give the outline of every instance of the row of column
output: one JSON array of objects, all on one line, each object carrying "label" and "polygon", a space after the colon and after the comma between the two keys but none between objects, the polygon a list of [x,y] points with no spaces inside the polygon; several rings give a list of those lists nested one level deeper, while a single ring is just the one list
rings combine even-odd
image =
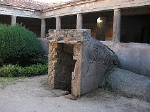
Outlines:
[{"label": "row of column", "polygon": [[[82,23],[83,25],[82,20],[82,14],[77,14],[77,20],[76,24],[77,22],[76,29],[82,29]],[[46,29],[45,19],[43,19],[45,18],[41,19],[41,38],[44,38],[45,36],[45,27]],[[60,30],[61,28],[61,17],[59,16],[57,17],[56,18],[56,30]]]},{"label": "row of column", "polygon": [[[76,24],[77,22],[76,29],[82,29],[82,14],[77,14],[77,20]],[[57,30],[61,29],[61,17],[56,17],[56,30]]]},{"label": "row of column", "polygon": [[[45,18],[41,19],[41,38],[44,38],[45,37],[45,33],[46,27],[45,19],[43,19]],[[76,25],[77,29],[82,29],[82,14],[77,14],[77,27]],[[61,17],[56,17],[56,30],[62,29],[61,28]],[[16,18],[18,17],[14,16],[11,16],[11,23],[12,27],[14,25],[16,25]]]},{"label": "row of column", "polygon": [[[114,9],[114,13],[113,26],[113,41],[116,42],[120,42],[120,31],[121,17],[120,9]],[[76,29],[82,29],[83,24],[82,19],[82,14],[77,14]],[[46,27],[45,19],[43,19],[45,18],[41,19],[41,38],[44,38],[45,37],[45,33]],[[61,17],[56,17],[56,30],[62,29],[61,28]],[[16,23],[16,16],[11,16],[11,25],[15,25]]]}]

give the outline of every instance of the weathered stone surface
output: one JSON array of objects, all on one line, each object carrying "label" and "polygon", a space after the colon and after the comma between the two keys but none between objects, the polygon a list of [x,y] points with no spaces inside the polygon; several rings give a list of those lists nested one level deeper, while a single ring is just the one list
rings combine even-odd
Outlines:
[{"label": "weathered stone surface", "polygon": [[91,37],[91,31],[87,29],[78,30],[72,29],[57,30],[51,30],[51,28],[48,32],[50,33],[48,33],[48,37],[47,39],[52,42],[63,43],[69,43],[76,42],[74,43],[78,42],[82,42]]},{"label": "weathered stone surface", "polygon": [[150,78],[148,77],[142,76],[128,71],[117,68],[115,68],[108,76],[106,80],[108,84],[112,87],[112,90],[122,93],[128,96],[135,96],[143,98],[149,101],[150,101]]},{"label": "weathered stone surface", "polygon": [[59,89],[68,90],[70,93],[71,91],[71,83],[72,75],[71,75],[74,70],[75,60],[73,60],[73,46],[69,45],[58,44],[57,55],[57,63],[55,65],[55,75],[54,82],[55,88]]},{"label": "weathered stone surface", "polygon": [[93,38],[89,38],[87,41],[83,42],[83,46],[82,63],[82,67],[81,84],[81,93],[84,94],[88,92],[92,91],[98,88],[102,83],[105,76],[112,68],[116,66],[116,67],[120,66],[120,63],[117,57],[113,51],[111,50],[106,46],[100,42]]}]

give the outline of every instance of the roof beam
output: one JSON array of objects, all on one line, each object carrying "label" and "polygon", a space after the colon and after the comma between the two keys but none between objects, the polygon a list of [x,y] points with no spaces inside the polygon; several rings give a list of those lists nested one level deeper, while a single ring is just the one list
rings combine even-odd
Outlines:
[{"label": "roof beam", "polygon": [[47,12],[43,12],[42,15],[42,17],[47,18],[59,16],[71,15],[81,13],[95,12],[97,11],[112,10],[118,8],[126,8],[133,7],[146,6],[150,6],[150,0],[112,0],[106,1],[108,0],[104,0],[102,1],[89,3],[83,4],[81,4],[73,6],[62,8],[56,10],[52,10]]},{"label": "roof beam", "polygon": [[8,6],[0,5],[0,15],[12,15],[22,17],[38,18],[41,18],[41,13],[39,11],[31,10],[27,10],[20,8],[15,8],[12,6]]}]

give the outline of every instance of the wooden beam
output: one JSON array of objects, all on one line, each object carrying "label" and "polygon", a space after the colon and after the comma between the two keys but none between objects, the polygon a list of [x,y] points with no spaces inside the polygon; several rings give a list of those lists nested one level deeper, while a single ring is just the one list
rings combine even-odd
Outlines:
[{"label": "wooden beam", "polygon": [[86,13],[100,11],[109,10],[113,10],[117,8],[126,8],[135,7],[146,6],[150,6],[150,0],[128,0],[130,1],[124,0],[112,0],[106,1],[108,0],[102,0],[104,1],[100,1],[91,3],[81,4],[73,6],[63,8],[55,10],[53,10],[46,12],[42,13],[42,16],[46,18],[54,17],[58,16],[73,15],[80,13]]},{"label": "wooden beam", "polygon": [[0,5],[0,15],[10,15],[22,17],[38,18],[41,18],[41,13],[38,11],[30,11],[26,10],[19,8],[21,9],[13,8],[12,6],[8,6]]}]

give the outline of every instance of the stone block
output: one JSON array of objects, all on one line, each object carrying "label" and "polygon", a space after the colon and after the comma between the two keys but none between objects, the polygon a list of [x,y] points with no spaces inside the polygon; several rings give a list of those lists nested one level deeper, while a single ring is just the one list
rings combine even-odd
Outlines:
[{"label": "stone block", "polygon": [[115,68],[108,76],[106,80],[109,85],[111,86],[112,90],[116,91],[117,92],[122,93],[126,95],[132,97],[130,96],[135,96],[141,98],[143,98],[149,101],[150,101],[150,78],[148,77],[143,76],[136,74],[135,73],[124,70],[123,69]]}]

